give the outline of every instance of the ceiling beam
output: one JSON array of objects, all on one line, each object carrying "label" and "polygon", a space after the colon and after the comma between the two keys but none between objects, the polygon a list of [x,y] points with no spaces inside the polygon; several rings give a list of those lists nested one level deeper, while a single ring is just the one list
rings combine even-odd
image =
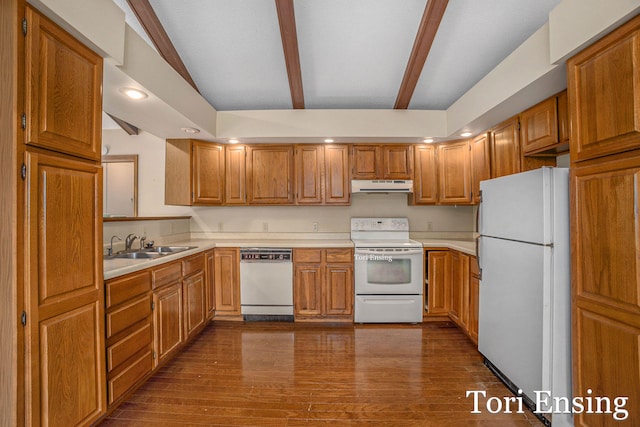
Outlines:
[{"label": "ceiling beam", "polygon": [[441,21],[445,12],[449,0],[428,0],[425,9],[407,65],[394,107],[396,109],[407,109],[415,89]]},{"label": "ceiling beam", "polygon": [[148,0],[127,0],[128,3],[142,26],[163,59],[177,71],[195,90],[199,92],[197,87],[184,64],[165,30]]},{"label": "ceiling beam", "polygon": [[282,42],[292,101],[292,105],[294,109],[304,109],[304,97],[298,45],[294,9],[293,0],[275,0],[279,23]]},{"label": "ceiling beam", "polygon": [[109,113],[106,113],[110,118],[124,130],[127,134],[132,135],[138,135],[139,133],[139,128],[119,118],[114,116]]}]

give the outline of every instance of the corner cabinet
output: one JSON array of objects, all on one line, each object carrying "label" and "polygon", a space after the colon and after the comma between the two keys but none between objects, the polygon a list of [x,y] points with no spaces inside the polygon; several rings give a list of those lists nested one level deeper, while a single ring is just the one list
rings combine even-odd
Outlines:
[{"label": "corner cabinet", "polygon": [[223,204],[224,186],[224,151],[222,146],[202,141],[186,139],[171,139],[166,141],[165,180],[165,204],[172,205],[219,205]]},{"label": "corner cabinet", "polygon": [[246,148],[247,198],[249,204],[257,205],[262,204],[272,204],[285,205],[294,203],[293,191],[294,175],[294,147],[290,145],[267,145],[263,146],[250,146]]}]

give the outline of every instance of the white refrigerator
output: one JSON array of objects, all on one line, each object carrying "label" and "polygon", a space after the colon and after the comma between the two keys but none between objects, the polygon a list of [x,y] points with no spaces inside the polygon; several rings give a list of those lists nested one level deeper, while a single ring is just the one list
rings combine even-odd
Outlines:
[{"label": "white refrigerator", "polygon": [[[516,395],[521,388],[526,403],[536,404],[536,392],[550,392],[551,396],[571,398],[571,360],[569,182],[568,169],[546,167],[539,169],[480,182],[481,202],[479,213],[479,243],[478,258],[481,271],[479,302],[479,325],[478,348],[488,365]],[[555,413],[563,409],[540,405],[537,411],[552,411],[542,415],[556,426],[573,426],[572,415]]]}]

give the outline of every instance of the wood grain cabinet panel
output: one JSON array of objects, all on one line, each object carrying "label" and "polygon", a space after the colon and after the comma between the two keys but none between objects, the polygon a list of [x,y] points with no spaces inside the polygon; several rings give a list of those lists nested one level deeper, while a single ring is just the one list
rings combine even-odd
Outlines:
[{"label": "wood grain cabinet panel", "polygon": [[396,145],[386,145],[382,146],[382,179],[412,179],[413,173],[413,147],[410,145],[398,144]]},{"label": "wood grain cabinet panel", "polygon": [[475,205],[480,203],[480,182],[491,178],[490,143],[491,134],[489,132],[479,135],[471,140],[471,183],[472,201]]},{"label": "wood grain cabinet panel", "polygon": [[556,96],[554,96],[520,113],[522,145],[524,154],[533,153],[559,142],[558,121],[558,109]]},{"label": "wood grain cabinet panel", "polygon": [[26,15],[28,30],[26,36],[25,86],[26,96],[26,140],[27,144],[93,160],[99,160],[101,155],[101,145],[102,79],[103,61],[101,57],[72,37],[65,31],[31,7],[26,6]]},{"label": "wood grain cabinet panel", "polygon": [[449,251],[427,251],[428,273],[427,302],[427,311],[429,315],[447,315],[449,311],[451,282],[451,256]]},{"label": "wood grain cabinet panel", "polygon": [[467,331],[469,320],[469,280],[470,276],[469,267],[469,256],[456,251],[451,251],[451,286],[449,310],[449,315],[463,330]]},{"label": "wood grain cabinet panel", "polygon": [[410,197],[412,204],[436,204],[438,200],[437,194],[438,180],[438,176],[436,156],[437,145],[433,144],[425,145],[414,145],[415,166],[414,181],[414,190]]},{"label": "wood grain cabinet panel", "polygon": [[324,147],[320,145],[308,145],[299,145],[295,147],[295,156],[296,160],[295,167],[297,183],[296,184],[296,204],[322,204],[324,200],[323,193],[324,187],[323,183],[324,167]]},{"label": "wood grain cabinet panel", "polygon": [[227,205],[243,205],[247,204],[246,183],[246,146],[225,146],[225,192],[224,203]]},{"label": "wood grain cabinet panel", "polygon": [[180,347],[184,340],[183,311],[183,293],[181,281],[178,281],[155,291],[153,296],[154,302],[155,351],[156,353],[155,366],[157,366],[165,360],[170,355]]},{"label": "wood grain cabinet panel", "polygon": [[189,338],[201,329],[205,324],[206,315],[205,314],[205,287],[204,272],[201,271],[183,280],[183,289],[184,309],[185,317],[184,321],[185,329],[185,337]]},{"label": "wood grain cabinet panel", "polygon": [[518,119],[515,117],[498,125],[491,130],[491,178],[495,178],[507,175],[518,173],[521,171],[520,158],[520,143]]},{"label": "wood grain cabinet panel", "polygon": [[324,145],[324,203],[328,205],[346,205],[350,204],[351,199],[349,171],[349,149],[347,145],[334,145]]},{"label": "wood grain cabinet panel", "polygon": [[353,314],[353,250],[349,248],[313,249],[296,248],[293,253],[294,263],[294,314],[297,321],[304,320],[352,320]]},{"label": "wood grain cabinet panel", "polygon": [[210,250],[205,253],[206,260],[205,281],[206,317],[208,319],[213,319],[215,312],[215,269],[214,250]]},{"label": "wood grain cabinet panel", "polygon": [[568,60],[567,65],[568,88],[571,129],[571,161],[581,161],[638,148],[640,147],[640,60],[640,16],[635,18]]},{"label": "wood grain cabinet panel", "polygon": [[472,341],[476,344],[478,343],[479,295],[479,289],[480,283],[478,262],[476,257],[470,257],[470,267],[469,290],[469,310],[468,333]]},{"label": "wood grain cabinet panel", "polygon": [[25,367],[29,381],[30,397],[25,403],[27,412],[35,424],[62,425],[88,424],[99,417],[106,408],[104,292],[102,273],[101,170],[98,164],[42,152],[25,152],[25,162],[27,171],[26,194],[25,272],[27,328],[26,338],[29,352]]},{"label": "wood grain cabinet panel", "polygon": [[438,182],[439,186],[438,197],[439,204],[471,204],[471,178],[470,147],[468,141],[459,141],[459,142],[440,144],[438,146],[437,158],[438,166]]},{"label": "wood grain cabinet panel", "polygon": [[186,139],[169,139],[166,143],[165,176],[165,203],[171,205],[219,205],[223,203],[224,185],[224,151],[222,146],[202,141]]},{"label": "wood grain cabinet panel", "polygon": [[381,145],[352,145],[352,155],[351,159],[352,165],[352,179],[379,179],[381,176],[380,166],[381,152]]},{"label": "wood grain cabinet panel", "polygon": [[266,145],[264,146],[247,146],[247,198],[249,204],[293,204],[294,200],[293,190],[294,168],[294,145],[288,145],[276,146]]},{"label": "wood grain cabinet panel", "polygon": [[241,315],[240,298],[239,265],[239,248],[216,248],[214,251],[214,275],[215,279],[214,284],[215,290],[216,316],[221,315]]}]

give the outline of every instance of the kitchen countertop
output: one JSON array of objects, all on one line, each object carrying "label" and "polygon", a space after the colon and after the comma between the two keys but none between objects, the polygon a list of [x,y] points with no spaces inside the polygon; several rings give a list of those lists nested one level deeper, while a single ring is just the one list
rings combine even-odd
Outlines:
[{"label": "kitchen countertop", "polygon": [[[353,241],[346,239],[250,239],[235,239],[231,238],[219,239],[205,239],[201,238],[171,242],[171,245],[180,246],[196,246],[196,248],[174,254],[168,255],[154,259],[127,259],[113,258],[104,260],[104,280],[121,276],[126,274],[145,269],[193,255],[199,252],[218,247],[223,248],[235,247],[244,248],[256,247],[289,248],[335,248],[354,247]],[[471,255],[476,256],[475,240],[457,239],[412,238],[427,248],[433,247],[453,249]]]}]

